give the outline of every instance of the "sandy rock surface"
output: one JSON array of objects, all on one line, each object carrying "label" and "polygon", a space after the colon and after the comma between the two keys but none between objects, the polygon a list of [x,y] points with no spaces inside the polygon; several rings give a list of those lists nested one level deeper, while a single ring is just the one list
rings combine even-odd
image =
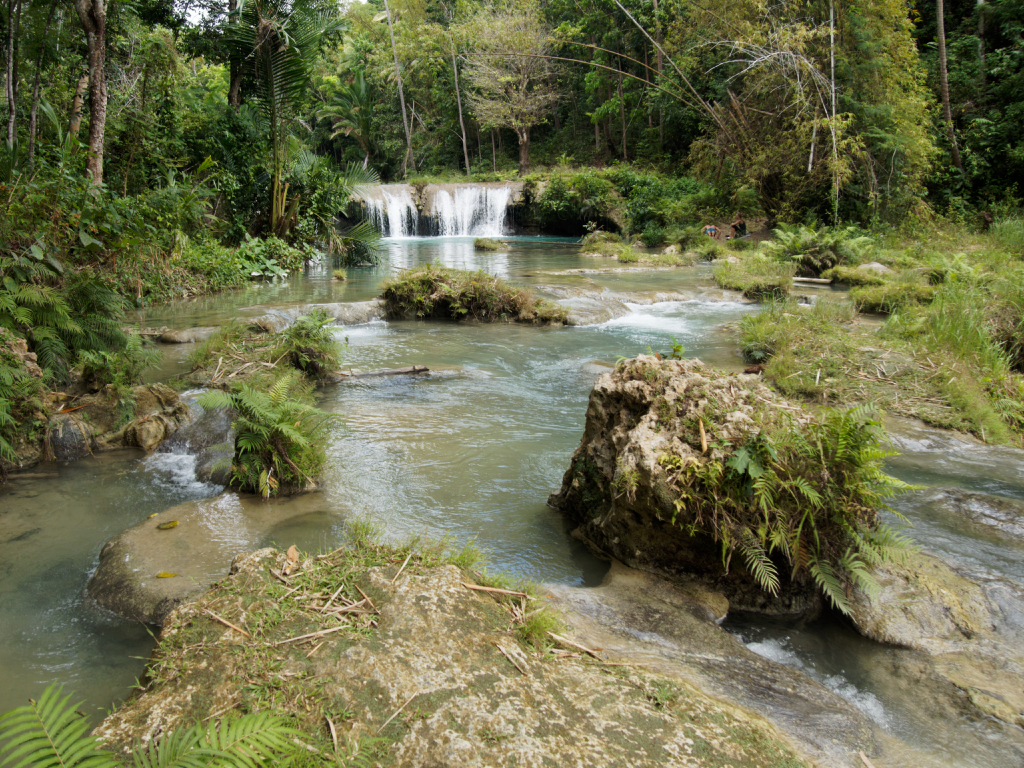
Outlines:
[{"label": "sandy rock surface", "polygon": [[[366,735],[386,739],[386,746],[375,753],[374,765],[423,766],[713,766],[788,768],[806,765],[763,718],[700,693],[682,679],[632,666],[612,666],[576,656],[556,658],[520,646],[508,629],[508,614],[489,596],[465,588],[466,575],[453,566],[439,566],[402,574],[394,584],[397,568],[372,567],[361,578],[378,611],[377,627],[359,639],[324,637],[322,646],[309,658],[311,645],[276,645],[266,651],[274,669],[267,684],[278,678],[302,681],[302,690],[347,717],[335,721],[340,744]],[[170,649],[188,648],[174,659],[178,673],[120,708],[103,722],[96,732],[116,748],[235,707],[241,695],[234,680],[249,653],[264,642],[255,628],[266,605],[250,602],[240,617],[229,587],[211,607],[223,617],[247,623],[258,633],[249,639],[209,619],[206,598],[181,607],[170,616],[161,641]],[[269,550],[241,559],[231,580],[264,584],[268,567],[281,568],[283,558]],[[325,720],[305,726],[327,733]],[[193,641],[198,631],[208,638],[198,645]],[[295,701],[296,715],[303,716],[303,702]]]}]

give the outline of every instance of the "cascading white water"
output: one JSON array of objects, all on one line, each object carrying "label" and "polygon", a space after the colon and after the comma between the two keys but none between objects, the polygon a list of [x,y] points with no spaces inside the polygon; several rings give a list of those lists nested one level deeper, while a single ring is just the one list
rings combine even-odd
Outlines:
[{"label": "cascading white water", "polygon": [[436,224],[438,236],[466,236],[489,237],[502,236],[507,207],[511,194],[510,188],[466,187],[459,186],[452,195],[446,190],[438,190],[434,197],[431,214]]},{"label": "cascading white water", "polygon": [[[435,235],[445,237],[469,236],[480,237],[498,237],[504,235],[504,224],[512,192],[510,187],[458,186],[453,191],[439,189],[433,194],[431,209],[426,217],[421,217],[409,189],[380,187],[378,193],[364,198],[366,216],[386,238],[405,238]],[[429,218],[429,224],[421,219]]]},{"label": "cascading white water", "polygon": [[404,238],[418,236],[418,213],[410,191],[402,189],[393,192],[381,187],[381,197],[368,197],[365,201],[367,218],[373,223],[384,236]]}]

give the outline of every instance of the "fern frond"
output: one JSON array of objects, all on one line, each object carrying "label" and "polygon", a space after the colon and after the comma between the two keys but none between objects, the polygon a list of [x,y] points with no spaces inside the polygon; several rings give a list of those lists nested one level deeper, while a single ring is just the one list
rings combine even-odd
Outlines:
[{"label": "fern frond", "polygon": [[850,605],[844,587],[830,563],[821,559],[813,558],[809,565],[809,571],[823,593],[830,601],[835,608],[846,614],[850,614]]},{"label": "fern frond", "polygon": [[110,768],[117,765],[112,755],[99,749],[99,741],[88,733],[92,727],[87,719],[76,712],[81,703],[71,703],[72,694],[63,695],[63,688],[55,683],[47,687],[39,701],[11,710],[0,717],[0,760],[0,766],[7,768]]},{"label": "fern frond", "polygon": [[748,569],[762,589],[777,596],[780,586],[777,570],[759,542],[752,536],[746,536],[740,544],[741,549],[744,555]]},{"label": "fern frond", "polygon": [[259,768],[277,763],[280,757],[296,749],[291,738],[301,735],[299,731],[286,725],[286,719],[264,713],[245,714],[232,722],[211,723],[200,739],[199,746],[227,755],[231,763],[249,768]]},{"label": "fern frond", "polygon": [[135,768],[206,768],[213,758],[227,758],[227,754],[211,749],[197,747],[202,732],[199,727],[164,733],[159,739],[150,742],[148,746],[140,745],[132,749],[133,764]]}]

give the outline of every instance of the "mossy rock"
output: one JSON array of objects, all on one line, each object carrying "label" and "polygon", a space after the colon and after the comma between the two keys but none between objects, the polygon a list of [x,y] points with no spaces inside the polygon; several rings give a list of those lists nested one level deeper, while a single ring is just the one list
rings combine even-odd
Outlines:
[{"label": "mossy rock", "polygon": [[496,251],[502,249],[502,243],[492,239],[486,238],[478,238],[474,240],[474,249],[482,251]]}]

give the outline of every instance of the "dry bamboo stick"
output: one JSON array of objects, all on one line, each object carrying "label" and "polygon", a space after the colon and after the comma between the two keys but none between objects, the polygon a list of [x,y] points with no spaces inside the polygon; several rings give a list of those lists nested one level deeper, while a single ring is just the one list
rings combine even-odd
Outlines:
[{"label": "dry bamboo stick", "polygon": [[219,622],[251,639],[253,638],[249,632],[229,622],[211,611],[204,609],[205,614],[206,613]]},{"label": "dry bamboo stick", "polygon": [[468,589],[493,593],[502,594],[533,599],[525,593],[477,585],[473,585],[463,582],[462,585]]}]

